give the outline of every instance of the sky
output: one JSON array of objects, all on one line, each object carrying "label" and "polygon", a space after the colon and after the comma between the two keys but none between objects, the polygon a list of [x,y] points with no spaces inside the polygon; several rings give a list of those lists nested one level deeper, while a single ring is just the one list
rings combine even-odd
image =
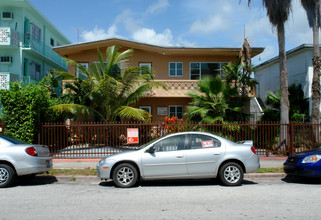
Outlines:
[{"label": "sky", "polygon": [[[248,0],[53,0],[28,0],[73,43],[92,41],[111,38],[118,38],[162,46],[197,47],[241,47],[245,36],[249,39],[252,47],[261,47],[265,48],[264,52],[252,60],[253,64],[257,65],[278,55],[278,49],[277,34],[270,23],[266,14],[266,10],[262,4],[262,0],[252,0],[251,7],[248,7]],[[301,5],[299,0],[293,0],[291,13],[285,26],[286,36],[286,50],[292,49],[302,44],[312,44],[312,30],[309,26],[305,12]]]}]

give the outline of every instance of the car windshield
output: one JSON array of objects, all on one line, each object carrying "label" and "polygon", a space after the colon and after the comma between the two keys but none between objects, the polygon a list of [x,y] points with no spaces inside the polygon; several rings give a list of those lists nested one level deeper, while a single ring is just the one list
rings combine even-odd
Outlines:
[{"label": "car windshield", "polygon": [[137,150],[143,149],[144,148],[149,145],[158,140],[159,139],[155,139],[145,144],[140,146]]},{"label": "car windshield", "polygon": [[6,136],[0,135],[0,137],[13,144],[27,144],[27,143],[18,139]]}]

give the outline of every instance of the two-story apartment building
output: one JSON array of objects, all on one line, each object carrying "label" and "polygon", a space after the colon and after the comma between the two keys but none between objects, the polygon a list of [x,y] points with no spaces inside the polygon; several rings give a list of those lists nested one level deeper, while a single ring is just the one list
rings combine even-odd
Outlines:
[{"label": "two-story apartment building", "polygon": [[[137,106],[148,111],[152,116],[153,121],[163,120],[165,116],[175,116],[182,118],[188,104],[192,99],[186,94],[197,87],[197,80],[206,75],[222,75],[221,69],[223,65],[229,62],[234,62],[239,55],[241,48],[197,48],[175,47],[163,47],[119,39],[108,39],[104,40],[55,47],[55,51],[62,56],[71,59],[80,63],[87,67],[93,63],[98,61],[97,48],[104,52],[108,46],[116,45],[120,46],[121,50],[133,49],[133,54],[129,62],[129,66],[142,66],[152,68],[155,74],[155,80],[168,84],[168,90],[158,89],[154,89],[137,103]],[[252,56],[256,56],[262,52],[264,48],[252,48]],[[77,71],[73,67],[69,67],[69,72],[73,74],[77,75]],[[248,113],[251,105],[248,103]],[[250,96],[255,97],[255,92]]]},{"label": "two-story apartment building", "polygon": [[0,3],[0,89],[5,89],[9,87],[9,82],[19,81],[23,81],[26,83],[36,82],[42,79],[50,70],[54,69],[67,70],[68,66],[64,59],[51,49],[55,46],[69,44],[71,43],[58,29],[27,0],[1,0]]}]

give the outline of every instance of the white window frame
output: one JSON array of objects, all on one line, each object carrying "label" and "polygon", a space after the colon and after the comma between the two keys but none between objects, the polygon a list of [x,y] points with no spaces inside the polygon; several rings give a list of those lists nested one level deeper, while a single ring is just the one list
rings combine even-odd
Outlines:
[{"label": "white window frame", "polygon": [[[87,68],[88,70],[89,64],[84,62],[85,63],[78,63],[81,65]],[[76,72],[76,76],[79,77],[80,77],[79,74],[79,70],[77,67]]]},{"label": "white window frame", "polygon": [[[184,110],[183,105],[169,105],[168,108],[168,113],[170,118],[174,115],[171,115],[170,109],[171,107],[175,107],[175,112],[174,116],[177,117],[178,117],[177,114],[177,107],[181,107],[182,109],[182,117],[183,119]],[[180,117],[179,119],[181,119]]]},{"label": "white window frame", "polygon": [[152,114],[152,106],[139,106],[140,109],[144,109],[144,110],[148,109],[148,111],[146,111],[150,114]]},{"label": "white window frame", "polygon": [[[148,67],[149,71],[151,71],[152,65],[152,63],[150,62],[140,62],[139,65],[140,69],[142,67],[146,67],[144,66]],[[140,75],[142,75],[142,71],[140,71]]]},{"label": "white window frame", "polygon": [[222,65],[225,65],[229,63],[230,62],[190,62],[189,65],[189,78],[191,81],[191,74],[192,76],[191,72],[192,66],[191,68],[192,63],[196,63],[200,64],[199,69],[199,79],[202,79],[201,66],[201,64],[206,63],[210,63],[219,64],[219,66],[220,74],[219,74],[221,78],[223,77],[222,74]]},{"label": "white window frame", "polygon": [[[168,67],[168,73],[169,77],[183,77],[183,62],[173,62],[169,62]],[[170,72],[171,68],[170,67],[171,64],[175,64],[175,75],[171,75]],[[182,70],[181,68],[182,72],[182,75],[178,75],[177,70],[178,70],[177,65],[179,63],[182,65]]]}]

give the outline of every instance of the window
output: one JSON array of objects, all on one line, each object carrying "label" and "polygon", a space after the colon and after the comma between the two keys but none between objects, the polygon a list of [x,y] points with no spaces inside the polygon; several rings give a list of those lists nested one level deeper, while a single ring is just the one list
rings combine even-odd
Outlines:
[{"label": "window", "polygon": [[41,42],[41,29],[37,26],[34,24],[32,24],[32,31],[31,36],[32,34],[32,39],[39,42],[40,40]]},{"label": "window", "polygon": [[171,151],[184,150],[185,136],[186,135],[177,135],[165,139],[159,142],[154,145],[155,149],[155,152]]},{"label": "window", "polygon": [[190,137],[188,147],[188,149],[199,149],[212,148],[216,148],[221,146],[221,142],[218,140],[210,136],[198,134],[191,134]]},{"label": "window", "polygon": [[222,70],[223,66],[227,63],[213,63],[197,62],[193,62],[191,63],[190,64],[190,79],[195,80],[201,79],[203,77],[207,75],[217,76],[218,75],[222,77]]},{"label": "window", "polygon": [[150,114],[152,114],[152,110],[151,106],[139,106],[139,108],[144,110],[148,112]]},{"label": "window", "polygon": [[6,11],[2,12],[2,20],[12,20],[13,18],[13,14],[10,12],[4,12]]},{"label": "window", "polygon": [[50,38],[50,45],[53,46],[54,46],[54,39],[52,38]]},{"label": "window", "polygon": [[157,107],[157,115],[167,115],[167,107]]},{"label": "window", "polygon": [[141,68],[140,73],[141,75],[145,74],[149,74],[151,70],[151,63],[139,63],[139,67]]},{"label": "window", "polygon": [[184,118],[183,117],[183,106],[179,105],[172,105],[170,106],[169,107],[169,117],[170,117],[174,116],[179,118],[180,119]]},{"label": "window", "polygon": [[170,62],[169,65],[169,76],[182,76],[183,74],[183,63],[181,62]]},{"label": "window", "polygon": [[[85,77],[82,73],[81,75],[81,70],[78,68],[77,67],[76,76],[82,79],[85,79]],[[78,63],[81,65],[87,69],[88,69],[88,63]]]},{"label": "window", "polygon": [[30,77],[35,80],[38,81],[40,81],[41,77],[41,67],[38,63],[32,62],[31,64]]},{"label": "window", "polygon": [[1,56],[1,63],[11,63],[12,61],[12,57],[10,56]]}]

